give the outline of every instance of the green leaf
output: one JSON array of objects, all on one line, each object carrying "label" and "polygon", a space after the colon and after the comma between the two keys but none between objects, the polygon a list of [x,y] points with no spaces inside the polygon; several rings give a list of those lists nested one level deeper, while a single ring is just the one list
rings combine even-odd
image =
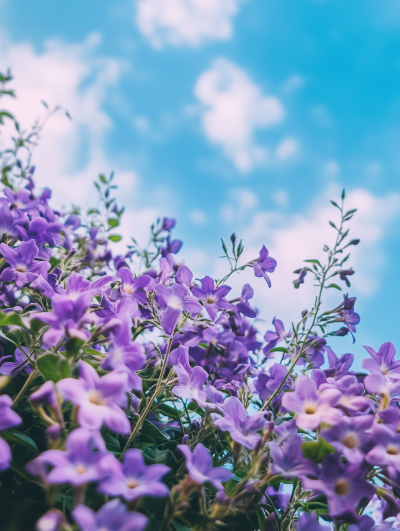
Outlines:
[{"label": "green leaf", "polygon": [[338,230],[335,224],[331,221],[329,221],[329,225],[335,229]]},{"label": "green leaf", "polygon": [[96,214],[100,214],[99,210],[94,208],[90,209],[89,209],[87,213],[87,215]]},{"label": "green leaf", "polygon": [[318,260],[314,259],[307,259],[309,260],[304,260],[304,262],[312,263],[315,264],[320,265],[318,266],[322,268],[322,266]]},{"label": "green leaf", "polygon": [[117,227],[119,225],[119,221],[118,219],[110,218],[106,221],[108,221],[108,225],[113,228]]},{"label": "green leaf", "polygon": [[68,356],[72,356],[76,355],[84,344],[85,342],[84,340],[77,338],[71,338],[66,341],[65,346],[66,351]]},{"label": "green leaf", "polygon": [[141,435],[143,436],[144,435],[148,437],[153,441],[156,443],[161,443],[165,442],[170,439],[170,436],[164,432],[161,432],[156,426],[146,419],[145,419],[142,426]]},{"label": "green leaf", "polygon": [[121,449],[119,440],[117,439],[109,433],[105,432],[107,433],[102,434],[105,441],[107,450],[112,452],[115,453],[120,453]]},{"label": "green leaf", "polygon": [[345,189],[342,190],[341,199],[344,200],[345,198]]},{"label": "green leaf", "polygon": [[109,234],[108,239],[114,242],[119,242],[122,238],[122,236],[118,235],[114,234],[116,235],[110,235]]},{"label": "green leaf", "polygon": [[50,257],[51,270],[52,269],[56,267],[60,264],[62,260],[54,257]]},{"label": "green leaf", "polygon": [[70,376],[70,368],[67,360],[59,355],[50,353],[41,356],[37,359],[36,364],[42,375],[46,381],[52,381],[56,383],[61,379],[66,378]]},{"label": "green leaf", "polygon": [[37,335],[40,330],[47,325],[43,322],[38,319],[32,319],[30,322],[30,328],[31,332],[33,335]]},{"label": "green leaf", "polygon": [[175,521],[172,521],[171,523],[171,527],[176,531],[191,531],[190,528],[187,527]]},{"label": "green leaf", "polygon": [[268,353],[275,352],[282,352],[287,353],[288,351],[288,349],[283,347],[276,347],[268,351]]},{"label": "green leaf", "polygon": [[315,442],[307,441],[301,445],[303,454],[304,457],[309,459],[317,464],[321,463],[326,456],[331,453],[335,453],[335,449],[327,442],[322,438]]},{"label": "green leaf", "polygon": [[331,284],[327,286],[326,285],[326,289],[330,288],[334,288],[338,290],[342,291],[342,288],[336,284],[333,283]]},{"label": "green leaf", "polygon": [[28,330],[27,326],[24,324],[19,314],[15,313],[11,313],[5,314],[6,313],[0,311],[0,326],[8,326],[10,325],[19,326]]},{"label": "green leaf", "polygon": [[340,208],[336,202],[332,200],[330,201],[332,205],[340,209]]},{"label": "green leaf", "polygon": [[104,175],[102,174],[99,175],[99,180],[104,184],[108,183],[107,182],[107,181]]},{"label": "green leaf", "polygon": [[13,442],[24,446],[30,450],[30,451],[36,455],[39,454],[39,450],[34,440],[30,437],[20,432],[16,431],[7,431],[2,433],[2,438],[9,442]]}]

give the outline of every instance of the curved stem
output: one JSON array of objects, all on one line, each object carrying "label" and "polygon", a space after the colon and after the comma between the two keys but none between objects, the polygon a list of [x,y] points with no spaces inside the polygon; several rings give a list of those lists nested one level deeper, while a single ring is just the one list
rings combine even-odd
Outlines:
[{"label": "curved stem", "polygon": [[25,392],[31,384],[36,378],[39,374],[39,370],[38,369],[34,369],[25,382],[23,386],[13,402],[13,406],[14,408],[24,394]]}]

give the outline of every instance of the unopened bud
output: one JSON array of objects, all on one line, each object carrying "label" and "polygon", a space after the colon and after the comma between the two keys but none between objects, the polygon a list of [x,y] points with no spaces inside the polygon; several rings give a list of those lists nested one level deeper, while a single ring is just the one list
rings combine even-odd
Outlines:
[{"label": "unopened bud", "polygon": [[235,233],[233,233],[230,238],[231,241],[234,246],[235,243],[237,238]]},{"label": "unopened bud", "polygon": [[307,316],[308,312],[308,310],[306,309],[301,312],[302,318],[303,319]]},{"label": "unopened bud", "polygon": [[349,245],[358,245],[360,241],[360,239],[355,239],[351,240],[348,244]]},{"label": "unopened bud", "polygon": [[187,434],[185,434],[182,439],[181,443],[185,445],[188,445],[189,443],[189,435]]}]

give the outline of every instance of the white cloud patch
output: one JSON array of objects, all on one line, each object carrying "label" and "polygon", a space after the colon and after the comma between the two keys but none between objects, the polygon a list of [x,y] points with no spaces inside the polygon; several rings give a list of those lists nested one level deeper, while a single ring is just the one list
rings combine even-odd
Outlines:
[{"label": "white cloud patch", "polygon": [[46,41],[43,52],[37,52],[30,43],[10,43],[6,38],[0,39],[0,71],[11,66],[14,79],[11,85],[16,89],[17,99],[4,100],[3,104],[15,114],[24,129],[31,126],[36,119],[45,115],[42,99],[52,108],[59,104],[71,114],[71,121],[61,112],[50,117],[43,132],[41,141],[33,156],[36,167],[35,180],[39,187],[50,186],[53,191],[53,203],[59,207],[73,203],[86,206],[96,201],[92,182],[99,173],[109,173],[112,169],[117,172],[121,195],[126,196],[138,182],[137,173],[114,165],[105,155],[106,134],[112,129],[112,121],[104,109],[105,102],[117,84],[125,65],[113,58],[101,57],[96,52],[101,39],[99,35],[93,34],[82,43],[72,44],[59,41]]},{"label": "white cloud patch", "polygon": [[289,159],[296,155],[299,151],[300,147],[298,142],[295,138],[288,137],[279,144],[276,149],[276,158],[281,161],[284,161]]},{"label": "white cloud patch", "polygon": [[237,223],[249,218],[250,213],[253,212],[258,203],[258,199],[251,190],[244,188],[231,190],[228,196],[230,199],[229,203],[223,206],[221,210],[222,217],[225,222],[229,224],[234,222]]},{"label": "white cloud patch", "polygon": [[329,177],[336,177],[340,172],[340,166],[338,162],[334,160],[328,160],[324,166],[324,173]]},{"label": "white cloud patch", "polygon": [[264,95],[261,90],[248,76],[242,69],[225,59],[216,59],[209,70],[205,71],[199,78],[195,87],[195,96],[203,107],[202,126],[206,135],[211,142],[221,147],[226,156],[232,160],[238,170],[245,172],[250,170],[255,166],[265,163],[268,156],[266,148],[257,144],[255,138],[256,130],[271,127],[281,122],[284,118],[285,112],[282,104],[278,98],[272,96]]},{"label": "white cloud patch", "polygon": [[140,0],[136,7],[136,22],[139,29],[155,48],[160,48],[165,45],[182,46],[198,46],[209,40],[226,40],[230,38],[233,32],[231,20],[238,10],[242,0]]},{"label": "white cloud patch", "polygon": [[202,225],[206,224],[208,219],[206,213],[200,210],[192,210],[189,215],[190,219],[194,224],[198,225]]}]

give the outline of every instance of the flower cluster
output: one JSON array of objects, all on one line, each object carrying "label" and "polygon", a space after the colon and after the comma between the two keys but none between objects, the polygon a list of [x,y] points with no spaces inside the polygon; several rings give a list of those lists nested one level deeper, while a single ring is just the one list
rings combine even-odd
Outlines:
[{"label": "flower cluster", "polygon": [[[34,519],[37,531],[86,531],[256,529],[325,531],[331,521],[337,528],[370,531],[375,522],[365,513],[372,504],[379,504],[385,530],[400,527],[400,366],[393,344],[385,342],[377,351],[366,346],[365,373],[352,372],[353,354],[336,355],[328,344],[332,336],[355,335],[360,316],[355,312],[355,298],[346,294],[332,310],[321,303],[326,290],[342,288],[332,280],[336,275],[348,288],[353,269],[342,269],[349,256],[343,252],[359,240],[349,240],[346,225],[355,212],[344,210],[344,191],[341,204],[333,203],[340,217],[334,246],[325,246],[326,261],[308,260],[293,285],[297,288],[312,276],[320,289],[313,307],[288,329],[277,317],[272,320],[274,330],[259,331],[256,326],[257,309],[252,304],[254,291],[271,288],[276,262],[263,245],[258,257],[242,263],[243,243],[233,234],[230,249],[222,242],[229,269],[222,280],[207,276],[197,281],[189,266],[177,258],[183,242],[171,239],[176,220],[165,218],[152,225],[149,248],[141,249],[134,239],[124,255],[113,255],[112,246],[123,211],[112,197],[112,177],[99,176],[100,207],[86,212],[61,212],[50,207],[51,191],[35,191],[32,167],[20,159],[17,145],[14,162],[4,163],[0,207],[0,441],[1,503],[5,514],[4,529],[29,529]],[[248,267],[254,271],[254,286],[245,283],[241,292],[231,294],[230,277]],[[21,132],[21,146],[28,141]]]}]

